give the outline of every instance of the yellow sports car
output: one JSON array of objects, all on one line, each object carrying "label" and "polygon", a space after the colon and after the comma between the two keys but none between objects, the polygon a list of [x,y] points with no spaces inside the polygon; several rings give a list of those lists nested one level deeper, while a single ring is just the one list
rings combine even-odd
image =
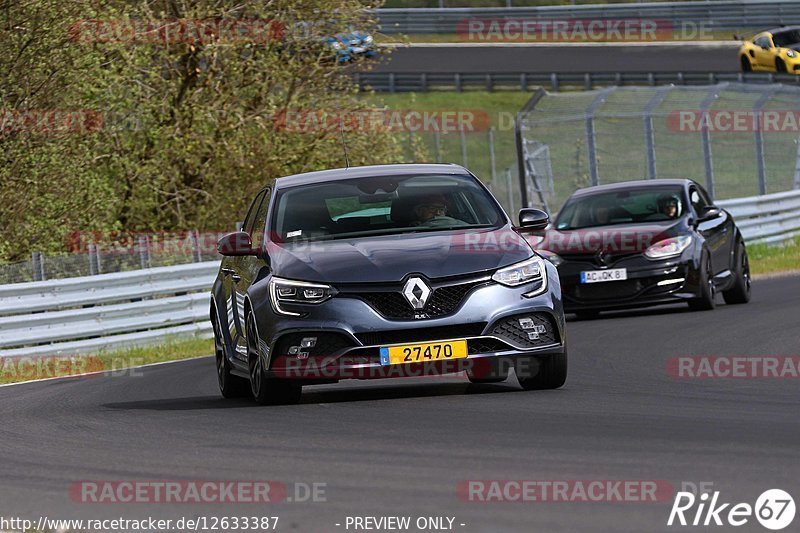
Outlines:
[{"label": "yellow sports car", "polygon": [[750,39],[744,39],[739,50],[739,55],[742,71],[746,72],[755,71],[762,71],[784,73],[800,73],[800,27],[783,27],[759,33]]}]

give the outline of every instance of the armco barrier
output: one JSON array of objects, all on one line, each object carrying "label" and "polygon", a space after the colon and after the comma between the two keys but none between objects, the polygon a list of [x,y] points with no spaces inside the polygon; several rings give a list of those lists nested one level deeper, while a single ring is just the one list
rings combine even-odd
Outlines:
[{"label": "armco barrier", "polygon": [[0,357],[27,355],[65,355],[98,351],[166,341],[173,338],[192,336],[207,336],[212,332],[209,318],[210,288],[219,267],[219,261],[212,261],[110,274],[0,286]]},{"label": "armco barrier", "polygon": [[[219,267],[219,262],[213,261],[127,272],[38,282],[23,283],[0,286],[0,357],[64,355],[87,353],[147,344],[162,343],[170,339],[211,335],[212,331],[209,318],[210,288]],[[747,242],[778,243],[800,234],[800,190],[717,202],[733,215]]]},{"label": "armco barrier", "polygon": [[780,243],[800,235],[800,190],[766,195],[720,201],[716,203],[731,213],[747,242]]},{"label": "armco barrier", "polygon": [[373,90],[377,92],[415,92],[479,90],[491,91],[498,90],[517,90],[526,91],[538,86],[547,87],[553,92],[563,88],[580,88],[590,90],[596,87],[615,86],[712,85],[723,82],[758,84],[800,84],[800,76],[790,74],[726,72],[602,72],[568,73],[529,72],[509,73],[432,73],[356,72],[353,77],[360,90]]},{"label": "armco barrier", "polygon": [[397,8],[376,10],[375,15],[379,23],[381,32],[389,34],[456,34],[459,22],[469,19],[537,19],[541,20],[606,19],[641,19],[667,21],[677,28],[687,24],[709,30],[757,29],[785,25],[797,24],[800,19],[800,3],[795,0],[750,0],[734,1],[721,0],[693,2],[663,2],[543,6],[537,7],[487,8],[425,8],[405,9]]}]

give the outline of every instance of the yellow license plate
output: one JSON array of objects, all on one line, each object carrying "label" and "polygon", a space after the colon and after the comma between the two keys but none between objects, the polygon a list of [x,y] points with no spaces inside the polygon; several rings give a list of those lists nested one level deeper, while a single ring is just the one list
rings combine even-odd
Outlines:
[{"label": "yellow license plate", "polygon": [[467,340],[455,340],[453,341],[439,342],[399,346],[385,347],[380,348],[380,359],[381,365],[390,365],[427,362],[467,358]]}]

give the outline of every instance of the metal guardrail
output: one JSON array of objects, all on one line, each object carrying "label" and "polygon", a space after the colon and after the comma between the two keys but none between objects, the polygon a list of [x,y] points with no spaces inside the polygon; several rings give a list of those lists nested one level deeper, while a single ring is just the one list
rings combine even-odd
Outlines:
[{"label": "metal guardrail", "polygon": [[765,243],[772,244],[781,243],[800,235],[800,190],[792,191],[752,197],[718,201],[717,205],[729,211],[734,218],[746,241],[750,243]]},{"label": "metal guardrail", "polygon": [[0,286],[0,357],[66,355],[121,348],[150,343],[162,343],[174,338],[211,335],[211,324],[209,320],[210,288],[219,267],[219,261],[206,262],[101,275],[5,285]]},{"label": "metal guardrail", "polygon": [[410,92],[484,90],[488,91],[501,90],[519,90],[526,91],[533,87],[545,87],[552,91],[557,91],[563,88],[579,88],[590,90],[596,87],[633,85],[642,86],[681,85],[713,85],[723,82],[766,84],[778,83],[800,85],[800,76],[788,74],[761,73],[723,72],[702,73],[698,72],[631,72],[555,73],[527,72],[513,73],[425,73],[360,72],[353,75],[361,91],[372,90],[379,92]]},{"label": "metal guardrail", "polygon": [[459,23],[469,19],[496,19],[509,18],[546,20],[595,19],[644,19],[668,22],[677,27],[689,23],[711,30],[753,29],[800,23],[800,3],[795,0],[755,0],[733,1],[718,1],[637,3],[631,4],[595,4],[585,5],[497,8],[399,8],[377,9],[375,13],[382,32],[388,34],[457,34]]}]

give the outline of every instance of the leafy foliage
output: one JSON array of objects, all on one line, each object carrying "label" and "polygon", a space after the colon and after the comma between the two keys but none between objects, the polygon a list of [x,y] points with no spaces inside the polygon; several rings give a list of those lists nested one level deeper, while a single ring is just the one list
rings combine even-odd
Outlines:
[{"label": "leafy foliage", "polygon": [[[34,250],[52,252],[63,249],[67,232],[122,229],[148,231],[181,229],[222,230],[233,227],[256,191],[278,176],[343,165],[340,131],[330,127],[302,133],[285,129],[277,118],[292,110],[324,110],[349,113],[364,108],[347,66],[338,65],[323,42],[325,37],[354,28],[372,30],[366,5],[355,0],[256,1],[190,0],[141,0],[126,2],[107,0],[8,0],[0,5],[0,212],[0,260],[18,260]],[[381,131],[349,131],[346,136],[351,165],[400,161],[403,147],[390,133]],[[40,118],[55,109],[60,113],[54,120]],[[203,31],[192,33],[190,20]]]}]

